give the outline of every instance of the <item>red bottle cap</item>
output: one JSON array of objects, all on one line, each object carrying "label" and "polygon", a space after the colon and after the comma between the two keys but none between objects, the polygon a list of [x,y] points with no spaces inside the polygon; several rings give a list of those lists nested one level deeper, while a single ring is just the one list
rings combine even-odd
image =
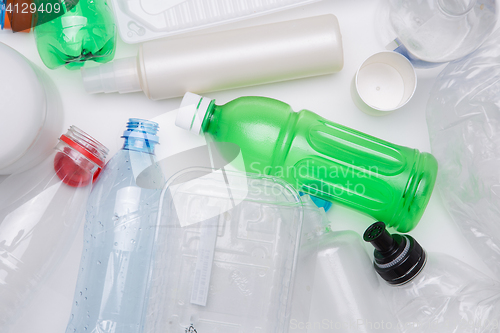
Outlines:
[{"label": "red bottle cap", "polygon": [[[62,135],[59,140],[67,145],[63,147],[63,151],[56,154],[54,161],[54,169],[59,178],[65,183],[73,187],[82,187],[87,185],[96,180],[105,164],[104,163],[105,157],[108,151],[103,145],[96,141],[85,133],[77,128],[72,126],[66,135]],[[74,150],[85,158],[75,160],[72,156],[75,154]],[[97,170],[94,169],[97,164]],[[69,138],[74,136],[75,139]]]}]

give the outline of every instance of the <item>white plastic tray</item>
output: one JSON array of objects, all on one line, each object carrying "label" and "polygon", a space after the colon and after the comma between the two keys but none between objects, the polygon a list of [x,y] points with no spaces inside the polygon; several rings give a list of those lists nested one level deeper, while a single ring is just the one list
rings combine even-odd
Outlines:
[{"label": "white plastic tray", "polygon": [[233,22],[293,7],[315,2],[320,0],[112,0],[116,21],[121,38],[125,42],[131,44],[173,35],[226,23]]}]

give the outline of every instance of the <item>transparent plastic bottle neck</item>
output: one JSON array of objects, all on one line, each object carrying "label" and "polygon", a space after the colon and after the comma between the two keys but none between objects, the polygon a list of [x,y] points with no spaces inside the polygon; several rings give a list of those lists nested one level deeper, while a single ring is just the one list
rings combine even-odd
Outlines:
[{"label": "transparent plastic bottle neck", "polygon": [[127,128],[122,136],[125,140],[124,145],[122,149],[126,150],[130,150],[150,154],[154,154],[155,147],[159,140],[158,136],[156,136],[159,126],[157,123],[151,121],[133,118],[131,118],[127,124]]},{"label": "transparent plastic bottle neck", "polygon": [[477,0],[437,0],[437,4],[439,9],[446,15],[453,17],[460,17],[466,15],[473,9],[476,4]]},{"label": "transparent plastic bottle neck", "polygon": [[54,159],[54,166],[56,173],[62,181],[71,186],[79,187],[88,185],[99,173],[105,164],[105,159],[108,153],[108,149],[103,145],[75,126],[71,126],[67,133],[61,136],[58,143],[55,148],[57,153]]}]

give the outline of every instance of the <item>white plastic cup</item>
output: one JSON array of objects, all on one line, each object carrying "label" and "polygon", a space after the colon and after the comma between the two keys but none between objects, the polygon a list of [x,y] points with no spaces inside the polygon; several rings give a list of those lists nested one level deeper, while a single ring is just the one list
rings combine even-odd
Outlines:
[{"label": "white plastic cup", "polygon": [[412,97],[416,89],[417,81],[417,77],[414,68],[408,59],[399,53],[391,51],[384,51],[373,55],[366,59],[357,71],[352,83],[351,90],[352,97],[354,102],[359,109],[368,114],[376,116],[381,116],[389,114],[405,105]]}]

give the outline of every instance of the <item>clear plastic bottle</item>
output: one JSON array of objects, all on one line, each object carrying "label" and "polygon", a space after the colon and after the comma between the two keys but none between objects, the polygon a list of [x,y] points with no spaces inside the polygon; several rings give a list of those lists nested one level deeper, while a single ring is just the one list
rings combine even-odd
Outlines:
[{"label": "clear plastic bottle", "polygon": [[[96,62],[104,63],[113,59],[115,53],[117,33],[112,11],[105,0],[79,0],[76,5],[72,2],[61,4],[63,15],[48,20],[44,18],[36,18],[47,22],[36,26],[34,30],[38,51],[43,62],[48,68],[53,69],[65,65],[69,69],[79,69],[84,65],[85,61],[92,60]],[[41,12],[36,14],[40,16]]]},{"label": "clear plastic bottle", "polygon": [[411,58],[415,58],[430,63],[438,63],[447,62],[461,58],[477,49],[492,32],[496,23],[496,0],[425,0],[421,1],[409,0],[390,0],[390,20],[399,40],[404,46]]},{"label": "clear plastic bottle", "polygon": [[104,165],[107,149],[82,131],[72,126],[65,135],[61,136],[53,154],[37,166],[27,171],[9,176],[0,185],[0,325],[2,329],[14,321],[20,307],[29,300],[37,286],[44,281],[53,270],[73,241],[79,228],[94,179]]},{"label": "clear plastic bottle", "polygon": [[123,148],[108,162],[93,190],[88,202],[86,221],[84,231],[84,247],[71,316],[66,333],[92,332],[129,333],[142,331],[145,306],[157,213],[162,184],[161,172],[150,176],[151,185],[146,188],[142,188],[136,184],[136,177],[147,168],[151,171],[156,164],[154,149],[159,140],[156,134],[159,125],[153,122],[139,119],[130,119],[123,137],[125,141]]},{"label": "clear plastic bottle", "polygon": [[408,235],[390,234],[386,231],[384,222],[377,222],[367,229],[363,237],[365,241],[371,242],[374,247],[374,265],[375,269],[382,279],[388,282],[383,285],[384,292],[388,298],[389,303],[397,316],[404,332],[427,332],[431,333],[462,332],[498,332],[500,325],[500,283],[491,279],[468,265],[448,255],[436,253],[431,253],[427,255],[418,242]]},{"label": "clear plastic bottle", "polygon": [[240,147],[246,172],[277,176],[286,180],[299,190],[324,200],[342,204],[379,219],[383,219],[401,231],[408,231],[415,227],[423,213],[433,190],[437,171],[437,162],[431,154],[393,144],[331,122],[308,110],[294,112],[289,105],[274,99],[259,97],[242,97],[223,105],[216,105],[214,100],[187,93],[177,115],[176,125],[198,134],[202,133],[215,141],[235,143]]},{"label": "clear plastic bottle", "polygon": [[340,71],[343,66],[343,56],[342,41],[338,21],[332,14],[245,28],[179,38],[168,38],[142,43],[137,57],[120,59],[108,64],[82,70],[82,75],[87,93],[109,93],[116,92],[125,93],[142,91],[153,100],[164,99],[182,96],[189,91],[201,93],[327,74]]},{"label": "clear plastic bottle", "polygon": [[308,332],[333,331],[374,333],[379,332],[399,332],[399,328],[397,318],[390,309],[382,292],[377,275],[373,270],[371,262],[360,235],[352,231],[338,231],[334,232],[327,232],[317,238],[317,260],[315,272],[307,272],[314,275],[314,280],[309,321],[311,326]]}]

